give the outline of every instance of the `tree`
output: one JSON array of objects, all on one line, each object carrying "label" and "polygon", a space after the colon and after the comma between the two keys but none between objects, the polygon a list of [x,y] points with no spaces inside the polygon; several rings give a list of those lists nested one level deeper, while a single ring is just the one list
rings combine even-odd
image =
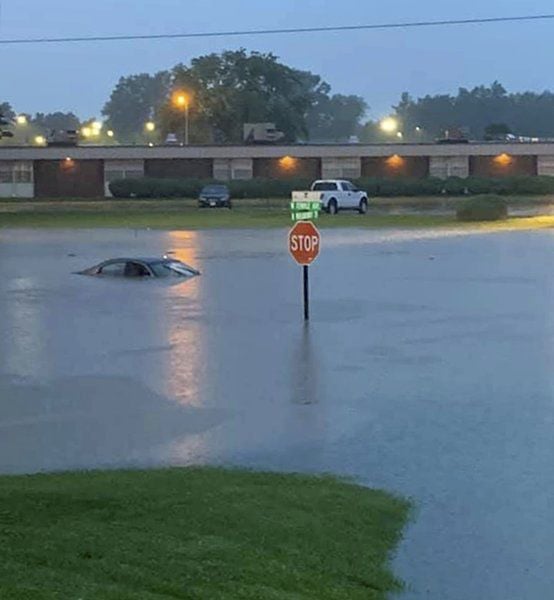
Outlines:
[{"label": "tree", "polygon": [[13,120],[16,116],[14,111],[10,103],[8,102],[0,102],[0,113],[5,119],[9,120]]},{"label": "tree", "polygon": [[[310,110],[329,88],[320,77],[309,72],[298,70],[280,63],[275,55],[256,52],[248,53],[243,49],[199,57],[192,60],[190,66],[179,64],[172,70],[172,84],[174,89],[181,89],[191,96],[190,113],[192,141],[242,142],[243,123],[256,122],[274,122],[277,128],[285,133],[285,140],[291,141],[308,136],[307,118]],[[162,129],[167,132],[182,126],[183,112],[168,100],[160,112]]]},{"label": "tree", "polygon": [[0,144],[2,139],[6,139],[13,138],[13,133],[8,127],[15,116],[10,104],[6,102],[0,102]]},{"label": "tree", "polygon": [[307,119],[310,139],[318,141],[343,141],[354,135],[360,134],[361,120],[368,108],[367,104],[363,98],[353,95],[348,96],[337,94],[330,97],[325,92],[328,90],[323,90],[318,99],[309,112]]},{"label": "tree", "polygon": [[64,113],[59,111],[52,113],[45,114],[43,113],[37,113],[31,121],[33,125],[45,131],[56,130],[77,130],[80,126],[79,118],[72,112]]},{"label": "tree", "polygon": [[506,125],[510,131],[515,131],[520,135],[539,137],[554,137],[554,93],[547,91],[540,93],[529,92],[519,93],[510,93],[498,82],[494,82],[489,86],[478,86],[472,89],[460,88],[456,96],[445,94],[425,97],[415,100],[407,93],[403,94],[395,110],[405,132],[413,131],[418,126],[434,137],[442,136],[444,131],[456,128],[466,130],[474,138],[481,138],[486,127],[493,123]]},{"label": "tree", "polygon": [[169,95],[171,79],[170,74],[164,70],[153,75],[147,74],[140,74],[120,78],[108,101],[103,108],[102,114],[107,117],[107,128],[114,130],[120,141],[134,141],[142,135],[145,122],[155,117]]}]

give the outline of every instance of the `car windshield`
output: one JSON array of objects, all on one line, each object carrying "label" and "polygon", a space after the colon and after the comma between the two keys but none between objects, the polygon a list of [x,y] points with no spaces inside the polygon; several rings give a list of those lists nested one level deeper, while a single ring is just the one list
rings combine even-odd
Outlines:
[{"label": "car windshield", "polygon": [[151,263],[151,267],[157,277],[186,276],[193,276],[195,273],[183,263],[176,261],[161,261],[157,263]]},{"label": "car windshield", "polygon": [[207,186],[203,188],[201,193],[202,195],[211,194],[223,195],[227,193],[227,188],[224,186],[213,185],[211,186]]}]

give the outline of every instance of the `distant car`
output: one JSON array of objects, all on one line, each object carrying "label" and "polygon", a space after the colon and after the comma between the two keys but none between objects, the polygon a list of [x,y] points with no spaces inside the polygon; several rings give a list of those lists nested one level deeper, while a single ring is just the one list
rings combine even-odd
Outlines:
[{"label": "distant car", "polygon": [[111,277],[148,278],[149,277],[161,278],[174,277],[193,277],[201,274],[198,270],[178,260],[164,257],[165,258],[118,258],[107,260],[99,264],[79,272],[78,274],[94,276]]},{"label": "distant car", "polygon": [[179,144],[179,141],[176,134],[174,133],[168,133],[165,140],[165,144],[168,145],[175,145]]},{"label": "distant car", "polygon": [[198,204],[200,208],[207,207],[225,207],[231,209],[232,207],[230,191],[227,186],[214,184],[206,186],[202,189],[199,195]]}]

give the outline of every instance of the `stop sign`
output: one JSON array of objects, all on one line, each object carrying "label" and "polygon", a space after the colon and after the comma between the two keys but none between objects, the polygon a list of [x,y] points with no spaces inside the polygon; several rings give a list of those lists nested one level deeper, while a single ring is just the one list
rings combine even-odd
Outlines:
[{"label": "stop sign", "polygon": [[289,233],[289,251],[298,264],[305,266],[310,265],[318,256],[320,249],[320,233],[311,221],[302,221],[295,224]]}]

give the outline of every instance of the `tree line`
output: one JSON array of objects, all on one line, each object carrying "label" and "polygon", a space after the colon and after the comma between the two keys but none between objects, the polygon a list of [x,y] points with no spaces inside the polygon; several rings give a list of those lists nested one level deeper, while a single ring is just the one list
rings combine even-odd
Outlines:
[{"label": "tree line", "polygon": [[[429,95],[415,99],[406,91],[389,114],[398,123],[395,131],[383,131],[378,120],[367,119],[368,105],[361,96],[332,93],[331,86],[318,75],[283,64],[273,53],[248,52],[242,49],[209,54],[192,59],[189,64],[180,63],[170,70],[121,77],[103,108],[104,127],[98,142],[140,143],[163,140],[168,133],[181,131],[186,117],[190,121],[190,143],[238,143],[242,141],[243,123],[273,122],[289,142],[344,142],[355,136],[362,142],[380,142],[401,139],[408,141],[430,141],[444,136],[445,131],[457,129],[473,140],[513,133],[521,136],[554,137],[554,92],[539,92],[510,93],[498,82],[469,89],[460,88],[455,95],[445,94]],[[28,115],[28,130],[15,129],[16,139],[52,129],[85,129],[93,120],[82,122],[72,112]],[[10,119],[16,116],[9,103],[0,103],[0,112]],[[186,113],[173,99],[177,90],[186,96]]]}]

